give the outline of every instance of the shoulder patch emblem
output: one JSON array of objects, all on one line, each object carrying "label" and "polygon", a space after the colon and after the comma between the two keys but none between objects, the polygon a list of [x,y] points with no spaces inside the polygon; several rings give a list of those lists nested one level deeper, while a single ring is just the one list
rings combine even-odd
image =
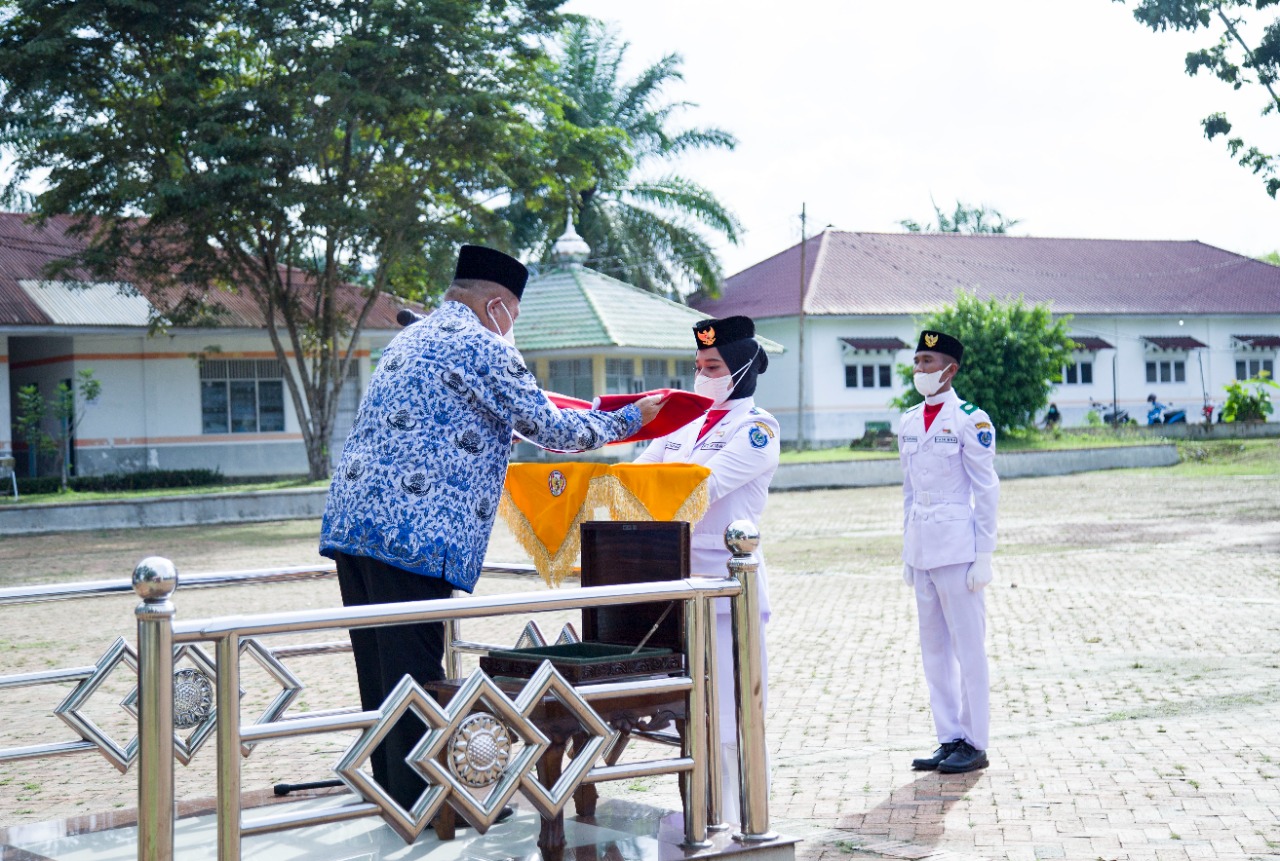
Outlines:
[{"label": "shoulder patch emblem", "polygon": [[988,422],[983,421],[975,424],[975,429],[980,430],[986,428],[992,428],[992,425]]},{"label": "shoulder patch emblem", "polygon": [[984,447],[988,448],[992,445],[993,437],[991,430],[982,430],[977,435],[977,441]]},{"label": "shoulder patch emblem", "polygon": [[766,434],[769,438],[773,438],[775,435],[774,431],[764,422],[757,421],[753,423],[755,428]]},{"label": "shoulder patch emblem", "polygon": [[966,402],[962,402],[961,407],[962,411],[967,414],[971,414],[977,410],[977,406],[971,403]]},{"label": "shoulder patch emblem", "polygon": [[749,435],[749,440],[751,445],[756,448],[761,448],[766,447],[769,441],[769,436],[757,425],[750,428]]}]

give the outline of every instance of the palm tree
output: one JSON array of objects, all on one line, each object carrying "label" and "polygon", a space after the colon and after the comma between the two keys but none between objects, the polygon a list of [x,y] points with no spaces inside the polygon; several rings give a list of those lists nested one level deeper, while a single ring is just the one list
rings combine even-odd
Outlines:
[{"label": "palm tree", "polygon": [[1022,219],[1008,219],[994,208],[989,208],[984,204],[973,206],[957,201],[954,214],[948,217],[934,201],[933,205],[937,219],[937,224],[922,224],[910,219],[897,222],[909,232],[934,233],[989,234],[1006,234],[1009,229],[1021,223]]},{"label": "palm tree", "polygon": [[619,69],[629,46],[602,22],[580,18],[562,30],[559,62],[548,74],[566,124],[580,131],[573,180],[562,177],[560,186],[515,196],[505,214],[512,225],[514,243],[546,258],[555,239],[565,230],[566,202],[573,208],[579,232],[593,249],[587,266],[652,292],[675,297],[694,291],[716,296],[723,272],[704,229],[737,244],[741,224],[708,189],[675,173],[654,176],[654,168],[684,152],[707,149],[732,150],[738,141],[729,133],[717,128],[670,129],[673,116],[692,103],[665,101],[662,91],[669,82],[682,80],[680,55],[669,54],[644,70],[633,80],[621,82]]}]

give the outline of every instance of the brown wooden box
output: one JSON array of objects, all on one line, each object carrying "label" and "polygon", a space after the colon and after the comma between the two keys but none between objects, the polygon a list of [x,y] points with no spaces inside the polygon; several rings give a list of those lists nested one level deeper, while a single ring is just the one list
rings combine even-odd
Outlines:
[{"label": "brown wooden box", "polygon": [[[690,572],[690,523],[683,521],[664,522],[648,521],[588,521],[581,524],[581,584],[585,587],[641,583],[686,579]],[[640,643],[670,604],[676,604],[644,645],[684,654],[682,602],[655,602],[646,604],[583,609],[582,636],[584,641],[634,646]]]}]

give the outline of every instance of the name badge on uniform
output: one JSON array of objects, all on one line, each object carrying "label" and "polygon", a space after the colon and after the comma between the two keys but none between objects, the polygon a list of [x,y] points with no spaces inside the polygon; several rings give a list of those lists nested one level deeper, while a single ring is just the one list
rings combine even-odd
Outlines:
[{"label": "name badge on uniform", "polygon": [[918,437],[914,435],[904,435],[902,438],[903,442],[919,442]]},{"label": "name badge on uniform", "polygon": [[703,445],[703,449],[714,451],[720,450],[724,448],[726,443],[721,441],[719,442],[710,442]]},{"label": "name badge on uniform", "polygon": [[665,443],[664,449],[668,451],[677,451],[681,449],[682,445],[677,442],[669,441]]},{"label": "name badge on uniform", "polygon": [[935,436],[933,441],[936,443],[958,443],[958,437],[953,434],[940,434]]}]

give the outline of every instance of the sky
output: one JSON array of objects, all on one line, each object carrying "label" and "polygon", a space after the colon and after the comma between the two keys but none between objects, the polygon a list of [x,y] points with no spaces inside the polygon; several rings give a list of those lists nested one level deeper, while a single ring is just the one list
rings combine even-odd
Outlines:
[{"label": "sky", "polygon": [[1268,197],[1260,180],[1231,159],[1222,140],[1206,141],[1199,120],[1223,110],[1250,142],[1275,152],[1280,116],[1261,118],[1266,92],[1253,86],[1236,92],[1211,76],[1188,77],[1183,68],[1187,50],[1216,42],[1216,34],[1154,33],[1133,19],[1131,7],[1106,0],[693,0],[569,0],[563,9],[613,22],[629,46],[624,74],[631,75],[670,52],[682,55],[684,79],[667,92],[671,99],[697,103],[676,117],[677,126],[720,126],[740,139],[735,152],[693,153],[675,164],[676,171],[708,187],[738,216],[746,230],[738,247],[718,242],[725,274],[733,274],[800,241],[802,203],[806,209],[808,236],[828,227],[847,231],[900,232],[899,220],[933,221],[933,200],[948,213],[957,201],[986,205],[1021,221],[1012,234],[1077,238],[1197,240],[1254,257],[1280,248],[1280,203]]}]

